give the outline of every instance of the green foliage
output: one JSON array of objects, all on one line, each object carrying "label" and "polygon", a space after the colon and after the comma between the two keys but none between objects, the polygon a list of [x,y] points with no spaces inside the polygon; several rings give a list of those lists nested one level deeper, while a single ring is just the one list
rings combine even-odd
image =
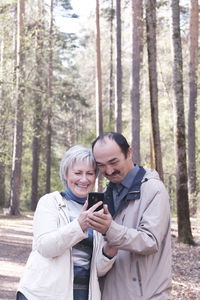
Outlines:
[{"label": "green foliage", "polygon": [[[87,20],[86,28],[77,34],[61,32],[54,24],[52,37],[53,47],[53,94],[51,98],[53,140],[52,141],[51,180],[52,190],[64,190],[59,177],[59,168],[60,160],[67,149],[75,144],[81,144],[89,146],[96,137],[96,88],[95,19],[94,12]],[[25,88],[24,129],[22,169],[21,206],[30,208],[32,161],[32,148],[34,112],[33,108],[38,96],[42,102],[41,115],[42,129],[39,137],[41,141],[38,198],[45,193],[46,170],[46,134],[48,98],[49,38],[49,7],[44,1],[40,1],[42,13],[39,21],[37,2],[28,0],[26,4],[26,11],[25,68],[26,73],[24,83]],[[160,132],[163,158],[164,180],[170,194],[172,211],[176,212],[175,184],[176,178],[174,151],[174,138],[172,64],[170,25],[171,21],[169,1],[162,0],[157,2],[157,54]],[[0,129],[0,160],[5,166],[5,178],[6,204],[9,203],[11,168],[12,162],[13,134],[16,100],[15,89],[16,53],[13,47],[13,42],[15,37],[16,21],[14,11],[15,1],[2,0],[0,6],[0,42],[4,41],[4,53],[3,76],[0,80],[0,90],[1,94],[0,109],[1,116]],[[104,132],[114,130],[115,66],[116,62],[115,37],[115,7],[111,10],[109,1],[104,1],[100,4],[102,9],[100,14],[101,36],[102,86]],[[122,10],[122,55],[123,77],[123,103],[122,110],[123,132],[130,141],[130,85],[132,40],[131,1],[125,1]],[[151,130],[148,75],[146,44],[144,35],[144,44],[143,59],[141,71],[141,86],[140,90],[141,102],[141,164],[150,168],[150,140]],[[188,72],[188,24],[189,10],[188,5],[184,5],[181,10],[181,25],[184,66],[183,70],[186,116],[187,122]],[[78,17],[72,9],[71,1],[54,1],[54,5],[66,17]],[[110,62],[111,41],[110,24],[113,20],[113,42],[112,47],[114,61]],[[36,49],[36,39],[39,27],[41,42],[39,49]],[[200,181],[199,175],[200,155],[197,151],[197,165],[198,185]],[[111,63],[113,67],[112,86],[110,86],[110,73]],[[36,53],[37,52],[41,68],[37,70]],[[197,130],[196,144],[199,150],[199,134]],[[197,129],[199,128],[199,113],[197,113],[196,120]],[[112,102],[110,104],[110,92],[112,87]],[[110,121],[110,111],[113,115]]]}]

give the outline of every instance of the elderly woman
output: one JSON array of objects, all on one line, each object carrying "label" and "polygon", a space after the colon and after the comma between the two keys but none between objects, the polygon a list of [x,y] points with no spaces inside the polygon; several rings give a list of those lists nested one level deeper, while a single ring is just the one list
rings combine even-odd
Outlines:
[{"label": "elderly woman", "polygon": [[99,285],[98,276],[103,276],[112,266],[115,260],[116,250],[105,246],[102,252],[102,238],[101,234],[91,230],[88,225],[88,214],[91,214],[101,204],[97,203],[87,211],[87,194],[93,190],[97,172],[95,162],[91,150],[81,146],[77,145],[68,150],[61,161],[60,170],[60,175],[62,182],[66,185],[67,189],[61,193],[57,191],[45,195],[39,200],[34,217],[33,226],[33,230],[34,234],[32,251],[28,259],[24,273],[20,281],[17,296],[18,300],[24,299],[33,300],[100,300],[101,297]]}]

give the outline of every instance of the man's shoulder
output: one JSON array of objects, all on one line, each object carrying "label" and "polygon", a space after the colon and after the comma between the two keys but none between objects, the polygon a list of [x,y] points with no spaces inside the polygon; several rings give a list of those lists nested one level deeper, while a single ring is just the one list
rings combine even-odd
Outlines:
[{"label": "man's shoulder", "polygon": [[153,169],[149,168],[143,168],[145,171],[144,178],[142,179],[150,180],[148,179],[153,179],[160,180],[160,177],[157,171]]}]

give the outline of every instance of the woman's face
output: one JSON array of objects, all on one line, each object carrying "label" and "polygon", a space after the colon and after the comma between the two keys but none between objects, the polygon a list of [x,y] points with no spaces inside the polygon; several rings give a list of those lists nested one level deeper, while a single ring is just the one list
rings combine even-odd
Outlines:
[{"label": "woman's face", "polygon": [[82,198],[87,196],[87,194],[93,190],[95,182],[96,177],[95,172],[93,165],[89,164],[88,164],[83,160],[84,161],[79,161],[74,163],[71,168],[68,169],[67,178],[68,187],[69,187],[73,194],[74,194],[78,197]]}]

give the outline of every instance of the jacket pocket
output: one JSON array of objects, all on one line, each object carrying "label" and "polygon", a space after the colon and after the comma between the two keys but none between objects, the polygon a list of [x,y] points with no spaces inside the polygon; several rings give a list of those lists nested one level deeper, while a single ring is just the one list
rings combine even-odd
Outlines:
[{"label": "jacket pocket", "polygon": [[137,296],[141,296],[142,298],[143,294],[143,290],[142,279],[139,263],[137,260],[135,265],[134,263],[134,269],[132,275],[133,273],[132,280],[134,288],[134,290]]},{"label": "jacket pocket", "polygon": [[52,259],[45,258],[40,255],[37,251],[33,251],[29,257],[25,268],[24,275],[22,279],[23,284],[31,288],[32,289],[37,289],[42,285],[44,286],[49,284],[49,274],[50,274],[49,270],[49,266],[51,262]]},{"label": "jacket pocket", "polygon": [[137,260],[136,265],[138,280],[138,282],[140,291],[140,295],[143,296],[143,292],[142,281],[141,273],[140,270],[139,263]]}]

